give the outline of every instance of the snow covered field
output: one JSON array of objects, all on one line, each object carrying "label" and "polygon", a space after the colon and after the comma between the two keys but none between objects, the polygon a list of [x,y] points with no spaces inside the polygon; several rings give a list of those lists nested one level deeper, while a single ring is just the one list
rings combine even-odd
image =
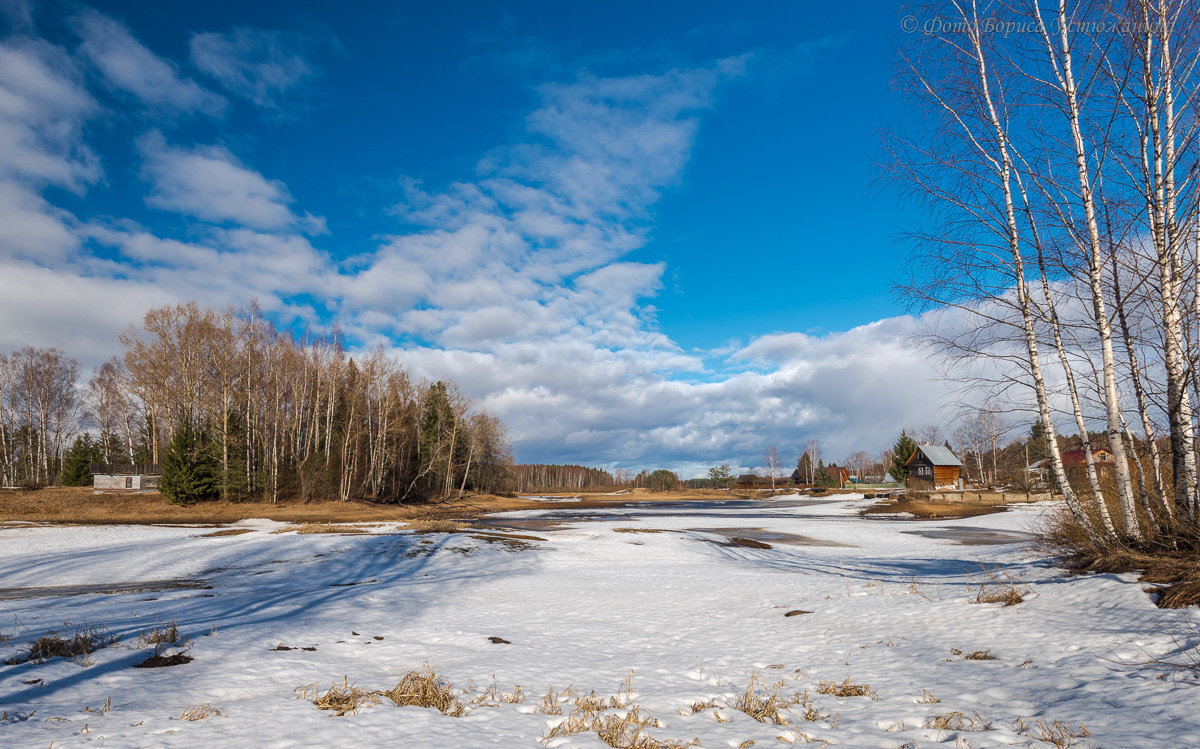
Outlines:
[{"label": "snow covered field", "polygon": [[[411,535],[384,524],[363,535],[270,533],[286,526],[266,521],[243,522],[244,534],[213,536],[211,527],[9,527],[0,531],[0,630],[14,638],[0,646],[4,658],[16,657],[35,638],[68,622],[103,626],[122,639],[81,663],[61,658],[0,667],[0,744],[7,746],[219,746],[604,747],[596,732],[546,738],[585,694],[620,695],[612,715],[654,716],[641,737],[706,747],[772,746],[809,739],[846,747],[957,746],[1050,746],[1042,740],[1087,727],[1093,747],[1200,747],[1200,691],[1193,677],[1142,664],[1196,645],[1195,612],[1158,610],[1132,576],[1066,577],[1016,541],[1048,506],[1038,505],[966,520],[925,522],[857,517],[862,501],[811,502],[781,500],[582,511],[569,505],[501,517],[537,539],[508,544],[461,534]],[[318,681],[321,692],[343,680],[369,690],[386,690],[426,663],[463,693],[463,717],[383,701],[340,718],[295,695],[296,688]],[[193,662],[166,668],[133,668],[155,650],[135,647],[139,632],[175,621]],[[801,697],[774,722],[760,722],[734,707],[753,680],[759,696]],[[974,603],[987,571],[1016,580],[1026,599],[1016,606]],[[846,698],[819,691],[821,683],[847,680],[870,693]],[[181,720],[186,709],[207,704],[222,712],[206,721]],[[542,697],[553,689],[563,714],[546,714]],[[568,522],[541,528],[540,520],[556,516]],[[982,650],[994,660],[967,659]]]}]

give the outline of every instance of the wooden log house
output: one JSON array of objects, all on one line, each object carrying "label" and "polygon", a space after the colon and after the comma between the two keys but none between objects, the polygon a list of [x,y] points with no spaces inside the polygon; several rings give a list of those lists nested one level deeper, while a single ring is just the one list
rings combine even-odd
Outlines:
[{"label": "wooden log house", "polygon": [[905,463],[908,473],[906,487],[913,490],[963,489],[961,477],[963,465],[950,449],[942,446],[928,445],[920,445]]}]

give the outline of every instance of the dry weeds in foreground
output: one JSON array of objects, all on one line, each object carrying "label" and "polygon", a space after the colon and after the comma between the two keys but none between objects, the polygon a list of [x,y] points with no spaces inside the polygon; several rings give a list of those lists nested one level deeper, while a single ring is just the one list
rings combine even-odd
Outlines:
[{"label": "dry weeds in foreground", "polygon": [[179,717],[180,720],[195,721],[203,720],[206,722],[213,717],[224,717],[224,711],[211,705],[211,703],[204,704],[187,708]]},{"label": "dry weeds in foreground", "polygon": [[90,666],[90,654],[115,643],[119,638],[111,634],[107,628],[101,625],[73,625],[68,622],[60,630],[48,632],[29,645],[25,653],[14,656],[4,661],[8,665],[16,665],[36,660],[40,662],[56,657],[73,659]]},{"label": "dry weeds in foreground", "polygon": [[832,695],[838,697],[846,697],[869,696],[873,699],[878,699],[878,695],[872,690],[868,684],[852,684],[848,675],[843,682],[839,683],[828,680],[821,680],[816,691],[820,694]]},{"label": "dry weeds in foreground", "polygon": [[1091,735],[1084,725],[1080,725],[1079,729],[1075,729],[1068,724],[1056,720],[1049,724],[1038,718],[1032,726],[1022,718],[1018,718],[1015,725],[1017,732],[1060,749],[1067,749],[1075,744],[1077,739],[1085,739],[1088,747],[1092,747]]},{"label": "dry weeds in foreground", "polygon": [[287,530],[293,530],[298,534],[324,534],[328,533],[339,534],[360,535],[369,533],[366,527],[355,525],[349,525],[329,523],[304,523],[296,527],[284,529]]},{"label": "dry weeds in foreground", "polygon": [[162,645],[174,644],[181,639],[176,622],[173,620],[167,623],[160,623],[151,629],[142,631],[133,645],[134,648],[141,648],[153,645],[157,648]]},{"label": "dry weeds in foreground", "polygon": [[[661,727],[661,723],[641,707],[631,704],[633,695],[632,671],[616,694],[609,697],[599,697],[594,690],[575,699],[575,707],[564,719],[553,726],[542,738],[542,743],[556,738],[591,732],[607,745],[616,749],[683,749],[700,744],[697,738],[687,742],[652,737],[646,734],[647,729]],[[555,709],[561,714],[557,700],[574,692],[573,687],[555,695],[552,689],[543,699],[542,708]]]},{"label": "dry weeds in foreground", "polygon": [[967,732],[979,732],[991,730],[991,724],[980,716],[978,712],[973,711],[971,715],[958,711],[953,711],[931,717],[924,725],[925,728],[944,731]]},{"label": "dry weeds in foreground", "polygon": [[454,533],[461,531],[461,524],[452,520],[424,518],[418,518],[407,521],[407,529],[415,533]]},{"label": "dry weeds in foreground", "polygon": [[368,691],[348,684],[348,679],[344,678],[341,685],[333,684],[326,693],[321,694],[317,683],[308,684],[296,689],[297,699],[310,699],[317,708],[331,711],[337,716],[343,716],[349,714],[356,714],[361,707],[367,707],[379,704],[380,700],[377,692]]},{"label": "dry weeds in foreground", "polygon": [[411,671],[391,690],[377,693],[389,698],[398,707],[413,706],[436,709],[440,712],[451,717],[463,717],[464,707],[459,700],[459,693],[454,690],[452,684],[438,676],[428,663],[422,671]]}]

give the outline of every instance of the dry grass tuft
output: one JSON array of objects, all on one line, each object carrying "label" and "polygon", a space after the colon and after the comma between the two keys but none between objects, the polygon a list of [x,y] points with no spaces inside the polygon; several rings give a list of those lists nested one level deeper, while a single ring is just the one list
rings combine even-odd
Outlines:
[{"label": "dry grass tuft", "polygon": [[106,715],[112,708],[111,696],[108,696],[103,705],[99,708],[94,708],[87,706],[84,707],[84,712],[101,715]]},{"label": "dry grass tuft", "polygon": [[[512,691],[507,693],[501,691],[493,674],[493,679],[487,690],[477,696],[470,701],[472,705],[478,705],[484,707],[497,707],[504,704],[517,704],[525,701],[524,689],[517,684]],[[552,689],[547,696],[553,695]]]},{"label": "dry grass tuft", "polygon": [[535,708],[533,712],[548,715],[562,715],[560,701],[566,692],[557,692],[551,687]]},{"label": "dry grass tuft", "polygon": [[1032,727],[1019,717],[1015,724],[1018,732],[1060,749],[1066,749],[1074,745],[1077,739],[1086,739],[1091,746],[1090,733],[1082,723],[1077,730],[1068,724],[1057,721],[1048,724],[1039,718]]},{"label": "dry grass tuft", "polygon": [[349,684],[345,677],[342,685],[333,684],[328,691],[323,694],[319,693],[318,684],[314,683],[300,687],[295,690],[298,699],[310,699],[316,707],[322,710],[330,710],[337,716],[343,716],[347,714],[356,714],[360,708],[373,706],[380,703],[378,693],[365,690]]},{"label": "dry grass tuft", "polygon": [[767,722],[779,725],[788,725],[785,717],[782,712],[800,703],[805,699],[799,695],[784,697],[781,692],[784,682],[777,682],[769,687],[758,684],[758,674],[753,674],[745,690],[737,696],[733,707],[760,722]]},{"label": "dry grass tuft", "polygon": [[957,656],[962,656],[963,660],[980,661],[984,661],[999,660],[999,657],[991,655],[989,650],[965,651],[952,647],[951,652],[952,657],[943,660],[943,662],[953,662]]},{"label": "dry grass tuft", "polygon": [[631,527],[619,527],[612,530],[618,533],[643,534],[655,534],[664,532],[660,529]]},{"label": "dry grass tuft", "polygon": [[207,722],[211,717],[224,717],[225,713],[219,708],[212,706],[209,702],[205,704],[187,708],[179,717],[180,720],[195,721],[203,720]]},{"label": "dry grass tuft", "polygon": [[974,603],[980,604],[999,603],[1006,607],[1018,604],[1024,601],[1024,596],[1029,590],[1023,590],[1021,585],[1009,575],[1007,571],[988,568],[986,565],[983,569],[988,580],[980,584]]},{"label": "dry grass tuft", "polygon": [[1015,605],[1023,602],[1024,598],[1023,594],[1014,587],[1002,588],[989,590],[985,588],[981,588],[974,601],[976,604],[1000,603],[1005,607]]},{"label": "dry grass tuft", "polygon": [[134,648],[139,648],[174,644],[181,639],[176,622],[173,620],[167,623],[160,623],[151,629],[142,631],[134,644]]},{"label": "dry grass tuft", "polygon": [[966,732],[978,732],[991,730],[991,724],[982,718],[978,713],[973,711],[971,715],[956,711],[936,715],[925,722],[924,728],[947,731]]},{"label": "dry grass tuft", "polygon": [[927,689],[923,689],[921,696],[916,700],[920,704],[934,704],[942,702]]},{"label": "dry grass tuft", "polygon": [[89,655],[114,643],[120,638],[111,634],[106,627],[99,625],[80,625],[76,626],[66,623],[62,629],[56,632],[48,632],[29,645],[26,652],[12,657],[5,661],[9,666],[36,660],[43,661],[56,657],[74,659],[86,665],[90,664]]},{"label": "dry grass tuft", "polygon": [[253,529],[247,528],[230,528],[200,535],[201,538],[222,537],[241,535],[253,532]]},{"label": "dry grass tuft", "polygon": [[679,741],[658,739],[645,734],[646,728],[657,728],[661,725],[653,716],[636,705],[620,714],[598,714],[585,705],[578,705],[567,717],[549,730],[543,738],[543,742],[556,738],[591,732],[607,745],[616,749],[685,749],[699,744],[698,739],[685,743]]},{"label": "dry grass tuft", "polygon": [[690,714],[695,714],[709,709],[713,709],[723,707],[724,703],[719,703],[714,699],[708,699],[710,700],[693,702],[690,706]]},{"label": "dry grass tuft", "polygon": [[423,519],[414,519],[407,522],[408,529],[415,533],[455,533],[461,531],[461,524],[455,521],[439,519]]},{"label": "dry grass tuft", "polygon": [[[310,522],[294,527],[296,534],[350,534],[357,535],[369,533],[367,529],[359,526],[329,523],[316,523]],[[294,530],[288,527],[284,532],[287,530]]]},{"label": "dry grass tuft", "polygon": [[877,699],[876,693],[872,691],[868,684],[852,684],[848,675],[843,682],[839,683],[828,680],[821,680],[816,691],[820,694],[826,694],[838,697],[847,697],[868,696]]},{"label": "dry grass tuft", "polygon": [[459,693],[453,689],[453,685],[440,678],[427,663],[423,671],[410,671],[393,689],[377,693],[387,697],[398,707],[413,706],[436,709],[443,714],[453,717],[462,717],[465,709],[459,700]]}]

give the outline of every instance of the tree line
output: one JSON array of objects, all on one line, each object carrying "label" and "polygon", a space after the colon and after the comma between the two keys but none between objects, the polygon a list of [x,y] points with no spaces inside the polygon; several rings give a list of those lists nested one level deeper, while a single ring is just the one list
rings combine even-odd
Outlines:
[{"label": "tree line", "polygon": [[[253,305],[220,311],[190,303],[154,309],[120,335],[121,354],[98,366],[84,387],[77,386],[79,363],[54,349],[24,349],[0,360],[0,460],[6,485],[40,485],[53,482],[79,451],[102,463],[162,464],[165,491],[184,501],[213,498],[235,501],[256,497],[360,498],[386,502],[414,501],[472,490],[494,492],[512,488],[511,452],[503,425],[463,394],[453,382],[418,382],[401,366],[379,350],[355,358],[348,355],[337,335],[300,335],[276,329]],[[68,450],[64,443],[86,426],[99,436],[80,435]]]}]

